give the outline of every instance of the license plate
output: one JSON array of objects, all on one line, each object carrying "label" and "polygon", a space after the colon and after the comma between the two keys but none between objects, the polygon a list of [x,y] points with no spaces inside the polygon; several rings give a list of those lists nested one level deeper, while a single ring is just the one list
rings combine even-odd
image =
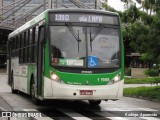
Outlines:
[{"label": "license plate", "polygon": [[80,90],[80,95],[93,95],[93,91],[91,90]]}]

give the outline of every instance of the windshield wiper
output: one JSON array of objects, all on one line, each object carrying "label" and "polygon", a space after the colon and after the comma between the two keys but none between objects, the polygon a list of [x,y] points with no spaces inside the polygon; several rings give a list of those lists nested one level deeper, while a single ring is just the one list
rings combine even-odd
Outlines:
[{"label": "windshield wiper", "polygon": [[74,36],[78,43],[78,53],[79,51],[79,44],[81,41],[81,40],[79,36],[79,29],[78,31],[78,35],[72,27],[70,23],[65,23],[67,27],[72,34]]},{"label": "windshield wiper", "polygon": [[104,27],[104,26],[105,25],[101,24],[98,29],[96,33],[92,36],[91,29],[90,30],[90,47],[92,53],[92,43],[95,39],[97,36],[101,31]]}]

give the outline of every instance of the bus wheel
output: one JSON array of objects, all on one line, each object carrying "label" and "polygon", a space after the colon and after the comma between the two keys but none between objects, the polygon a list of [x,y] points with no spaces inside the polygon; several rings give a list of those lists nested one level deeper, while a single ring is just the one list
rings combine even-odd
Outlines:
[{"label": "bus wheel", "polygon": [[89,100],[89,103],[92,105],[99,105],[101,102],[101,100]]},{"label": "bus wheel", "polygon": [[14,89],[14,83],[13,74],[12,72],[11,79],[11,91],[13,94],[17,94],[18,92],[18,90]]},{"label": "bus wheel", "polygon": [[31,92],[30,96],[31,94],[31,98],[32,102],[36,105],[38,105],[42,102],[40,100],[35,97],[35,87],[34,80],[32,80],[31,83],[30,92]]}]

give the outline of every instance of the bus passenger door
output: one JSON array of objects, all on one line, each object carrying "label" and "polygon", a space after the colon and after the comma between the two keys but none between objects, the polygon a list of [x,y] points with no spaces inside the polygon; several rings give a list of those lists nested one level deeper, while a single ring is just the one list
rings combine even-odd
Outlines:
[{"label": "bus passenger door", "polygon": [[39,27],[38,43],[38,50],[37,55],[38,53],[37,60],[37,95],[40,96],[42,95],[42,86],[43,74],[44,70],[43,72],[44,66],[44,48],[45,34],[45,26],[43,25]]}]

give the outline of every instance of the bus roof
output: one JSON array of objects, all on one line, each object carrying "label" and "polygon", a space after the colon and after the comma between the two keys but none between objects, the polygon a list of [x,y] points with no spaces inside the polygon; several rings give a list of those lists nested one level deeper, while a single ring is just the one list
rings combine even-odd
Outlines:
[{"label": "bus roof", "polygon": [[48,9],[43,12],[34,18],[23,25],[11,33],[9,35],[9,39],[17,34],[18,34],[23,31],[31,27],[32,26],[33,26],[39,22],[45,19],[45,14],[48,12],[65,12],[63,13],[68,12],[76,12],[74,13],[78,12],[82,12],[86,13],[84,12],[89,13],[87,12],[102,14],[111,15],[118,16],[118,13],[108,11],[102,10],[88,9],[81,9],[69,8],[67,9]]},{"label": "bus roof", "polygon": [[19,33],[27,29],[41,21],[45,18],[45,14],[47,11],[47,10],[43,12],[31,20],[26,23],[20,27],[16,29],[16,30],[9,34],[9,39]]},{"label": "bus roof", "polygon": [[48,9],[48,12],[65,12],[63,13],[68,12],[87,12],[98,13],[110,15],[116,15],[117,17],[118,13],[109,11],[102,10],[90,9],[77,9],[73,8],[69,8],[67,9]]}]

